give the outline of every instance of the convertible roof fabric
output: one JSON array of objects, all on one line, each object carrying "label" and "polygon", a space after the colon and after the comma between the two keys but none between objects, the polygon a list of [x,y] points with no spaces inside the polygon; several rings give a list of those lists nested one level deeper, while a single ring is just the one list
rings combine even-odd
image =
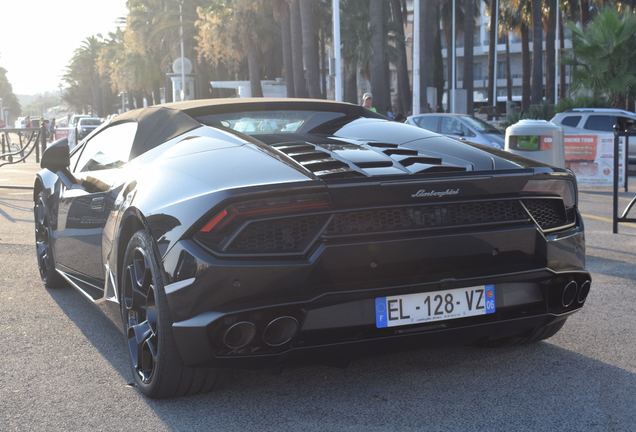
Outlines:
[{"label": "convertible roof fabric", "polygon": [[[337,111],[349,114],[361,114],[365,109],[359,106],[347,103],[325,100],[278,98],[220,98],[214,99],[193,100],[166,104],[132,110],[116,116],[110,123],[111,125],[133,121],[139,124],[130,157],[135,157],[175,137],[201,126],[201,123],[195,117],[212,114],[242,111],[288,109],[297,109],[323,111]],[[381,118],[383,117],[367,110],[366,116],[376,116]]]},{"label": "convertible roof fabric", "polygon": [[144,153],[160,144],[189,131],[201,126],[201,123],[179,110],[158,106],[133,110],[122,114],[114,118],[111,124],[116,124],[134,121],[138,123],[138,126],[130,157],[135,157]]}]

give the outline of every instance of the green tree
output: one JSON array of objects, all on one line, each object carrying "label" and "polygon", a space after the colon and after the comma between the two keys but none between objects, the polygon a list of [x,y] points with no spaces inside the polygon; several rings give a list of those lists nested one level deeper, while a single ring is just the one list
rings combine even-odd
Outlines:
[{"label": "green tree", "polygon": [[573,23],[568,23],[568,28],[572,31],[573,45],[573,50],[565,61],[573,67],[573,75],[572,90],[578,90],[589,91],[594,98],[608,97],[614,106],[621,106],[625,96],[629,93],[633,95],[636,88],[636,17],[630,10],[620,14],[615,8],[608,7],[599,12],[588,24],[584,30],[579,28]]},{"label": "green tree", "polygon": [[106,44],[104,40],[92,35],[83,41],[80,47],[76,49],[63,78],[66,88],[63,94],[63,99],[76,111],[93,113],[97,115],[104,116],[112,112],[113,95],[111,89],[111,84],[108,77],[100,74],[98,63],[101,51]]},{"label": "green tree", "polygon": [[[7,71],[4,67],[0,67],[0,97],[2,100],[2,105],[3,109],[8,110],[8,113],[11,118],[16,118],[20,115],[22,110],[19,102],[16,96],[13,92],[12,86],[8,79],[7,75]],[[8,126],[12,126],[11,125],[7,123]]]},{"label": "green tree", "polygon": [[371,47],[372,53],[370,69],[371,85],[374,105],[379,112],[386,113],[390,107],[390,93],[388,77],[388,64],[386,52],[386,13],[384,0],[370,0],[369,5],[369,21],[371,36]]},{"label": "green tree", "polygon": [[316,24],[317,11],[315,9],[318,4],[314,4],[316,0],[300,0],[300,9],[302,33],[302,39],[303,57],[306,68],[306,78],[309,96],[312,98],[321,98],[320,81],[319,60],[318,31]]}]

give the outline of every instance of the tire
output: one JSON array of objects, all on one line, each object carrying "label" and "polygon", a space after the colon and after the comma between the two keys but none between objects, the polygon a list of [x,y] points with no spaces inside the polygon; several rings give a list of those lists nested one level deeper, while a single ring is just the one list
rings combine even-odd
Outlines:
[{"label": "tire", "polygon": [[178,353],[172,330],[172,320],[170,319],[158,257],[154,241],[146,231],[141,230],[132,235],[126,249],[122,266],[120,305],[124,330],[124,336],[128,349],[131,368],[136,387],[145,395],[151,398],[164,398],[188,395],[210,391],[216,382],[217,373],[215,369],[185,367]]},{"label": "tire", "polygon": [[44,193],[40,191],[34,203],[35,240],[37,263],[40,276],[46,288],[59,288],[68,286],[68,282],[55,270],[55,263],[53,247],[50,243],[51,234],[50,221]]},{"label": "tire", "polygon": [[502,338],[486,339],[477,343],[477,346],[489,348],[494,348],[515,346],[526,345],[539,342],[553,336],[560,331],[565,324],[567,319],[564,319],[535,329],[528,334],[528,333],[521,335]]}]

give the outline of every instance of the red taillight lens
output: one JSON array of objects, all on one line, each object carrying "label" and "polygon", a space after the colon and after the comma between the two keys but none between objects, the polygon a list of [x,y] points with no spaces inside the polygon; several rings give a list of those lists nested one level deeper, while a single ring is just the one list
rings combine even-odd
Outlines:
[{"label": "red taillight lens", "polygon": [[208,222],[200,229],[200,232],[208,233],[210,232],[220,223],[228,216],[228,211],[224,209],[219,213],[217,214]]}]

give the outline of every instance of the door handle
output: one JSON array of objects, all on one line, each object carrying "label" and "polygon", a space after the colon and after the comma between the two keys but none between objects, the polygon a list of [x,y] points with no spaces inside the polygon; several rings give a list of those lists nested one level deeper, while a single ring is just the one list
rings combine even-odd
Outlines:
[{"label": "door handle", "polygon": [[105,207],[105,201],[104,197],[96,197],[91,199],[90,208],[93,211],[103,211]]}]

